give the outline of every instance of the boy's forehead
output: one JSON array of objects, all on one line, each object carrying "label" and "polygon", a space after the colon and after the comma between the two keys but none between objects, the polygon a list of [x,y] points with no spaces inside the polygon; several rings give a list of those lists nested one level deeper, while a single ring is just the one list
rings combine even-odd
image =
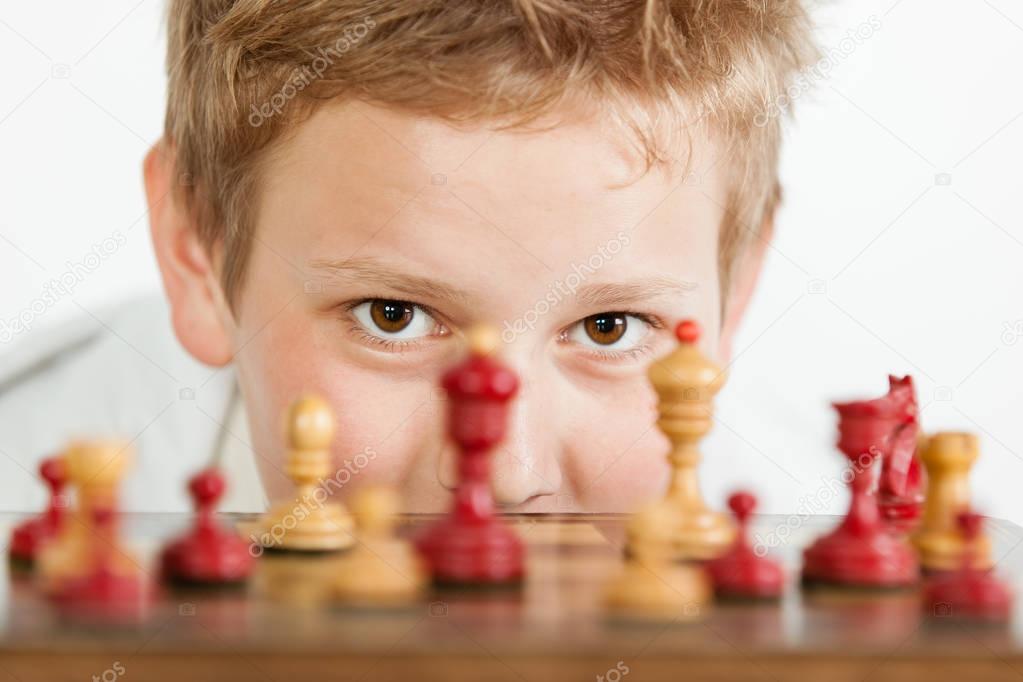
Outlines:
[{"label": "boy's forehead", "polygon": [[[287,247],[272,235],[263,235],[303,263],[327,253],[336,259],[368,254],[385,245],[393,254],[440,267],[461,248],[479,248],[473,236],[506,246],[494,253],[509,265],[548,280],[624,234],[633,254],[648,253],[644,275],[670,275],[650,255],[705,253],[699,264],[710,271],[691,275],[701,279],[714,276],[717,233],[726,199],[713,143],[694,138],[688,172],[656,166],[644,173],[642,160],[624,135],[600,121],[575,119],[538,130],[498,130],[485,126],[455,127],[434,118],[417,116],[359,103],[325,105],[288,137],[263,166],[259,230],[286,225]],[[626,269],[635,258],[624,254],[609,272]],[[476,234],[466,228],[469,223],[483,228]]]},{"label": "boy's forehead", "polygon": [[[290,135],[284,137],[264,167],[268,187],[290,171],[299,174],[330,171],[334,177],[350,179],[356,169],[363,180],[386,179],[391,186],[402,186],[414,191],[427,182],[440,187],[452,182],[477,183],[496,181],[494,191],[513,185],[519,190],[543,189],[543,198],[556,198],[558,188],[591,195],[610,195],[611,190],[683,185],[713,191],[722,167],[717,143],[701,132],[663,136],[662,156],[670,161],[646,169],[643,156],[630,134],[607,119],[567,108],[526,126],[501,127],[501,122],[453,124],[436,117],[419,115],[356,101],[335,101],[322,106]],[[336,173],[344,167],[350,168],[353,173]]]}]

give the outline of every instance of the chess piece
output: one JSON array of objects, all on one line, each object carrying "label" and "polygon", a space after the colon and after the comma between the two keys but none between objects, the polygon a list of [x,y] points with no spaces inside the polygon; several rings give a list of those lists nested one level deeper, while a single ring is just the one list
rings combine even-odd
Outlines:
[{"label": "chess piece", "polygon": [[194,527],[182,536],[174,540],[163,549],[160,560],[163,577],[172,582],[195,585],[236,585],[244,582],[252,572],[254,558],[247,542],[234,532],[220,526],[215,519],[214,507],[222,496],[225,488],[224,477],[215,469],[208,469],[194,476],[189,483],[189,492],[198,511]]},{"label": "chess piece", "polygon": [[45,482],[49,491],[49,500],[46,510],[38,516],[22,523],[12,532],[10,551],[10,558],[16,563],[26,566],[32,566],[42,546],[55,538],[61,529],[65,515],[65,505],[62,493],[66,483],[66,474],[64,464],[60,457],[52,457],[44,460],[40,466],[40,476]]},{"label": "chess piece", "polygon": [[717,596],[725,598],[770,600],[780,598],[784,587],[784,576],[781,566],[776,562],[757,553],[751,545],[749,537],[749,521],[756,504],[755,496],[746,492],[739,492],[730,496],[728,504],[737,520],[739,529],[735,543],[724,555],[710,562],[708,568]]},{"label": "chess piece", "polygon": [[889,376],[889,398],[898,423],[881,456],[881,473],[878,486],[878,497],[881,514],[890,528],[899,532],[907,532],[919,523],[924,497],[923,491],[925,480],[917,452],[919,433],[917,400],[912,378],[908,375],[901,378]]},{"label": "chess piece", "polygon": [[120,558],[127,557],[122,552],[116,531],[116,514],[110,507],[98,506],[91,509],[92,527],[95,537],[89,547],[87,567],[83,575],[69,577],[57,597],[57,603],[61,614],[70,619],[95,624],[122,626],[139,625],[146,619],[151,601],[151,594],[146,577],[137,565],[132,565],[126,570]]},{"label": "chess piece", "polygon": [[708,560],[718,556],[728,549],[735,537],[735,527],[727,516],[707,508],[700,493],[697,470],[701,457],[698,445],[712,427],[713,399],[724,383],[725,373],[703,356],[697,346],[701,331],[695,321],[685,320],[676,327],[676,335],[680,343],[675,351],[654,363],[647,374],[658,396],[659,426],[672,444],[668,457],[671,468],[671,478],[666,496],[649,508],[638,513],[628,527],[628,551],[641,544],[665,545],[665,554],[677,560]]},{"label": "chess piece", "polygon": [[[697,621],[705,617],[712,595],[711,584],[706,572],[699,564],[675,562],[669,545],[657,542],[649,544],[641,543],[633,545],[627,554],[622,572],[611,581],[605,593],[605,606],[610,616],[616,620],[670,623],[683,623]],[[657,506],[646,511],[651,522],[671,523],[674,511],[665,506]]]},{"label": "chess piece", "polygon": [[[922,567],[929,572],[956,570],[962,563],[963,543],[957,524],[957,514],[970,507],[969,472],[979,454],[979,444],[975,435],[966,433],[941,432],[924,439],[920,447],[920,456],[927,470],[928,486],[922,523],[911,539],[919,554]],[[982,533],[975,540],[973,561],[976,568],[988,568],[992,565],[990,539]]]},{"label": "chess piece", "polygon": [[490,451],[505,435],[508,404],[518,390],[518,380],[514,373],[491,357],[499,342],[498,334],[491,327],[473,329],[469,335],[470,356],[445,374],[441,383],[450,398],[449,435],[458,448],[458,481],[453,507],[448,515],[428,528],[417,540],[416,545],[435,583],[442,585],[464,584],[486,586],[515,585],[524,577],[524,549],[521,541],[511,528],[495,516],[490,480]]},{"label": "chess piece", "polygon": [[334,435],[334,419],[328,405],[318,397],[306,396],[293,403],[287,414],[286,427],[289,451],[285,472],[296,483],[297,499],[280,501],[262,518],[259,542],[265,549],[307,552],[331,552],[349,548],[354,543],[353,520],[340,503],[317,499],[317,493],[326,498],[328,491],[317,489],[317,483],[330,475],[330,445]]},{"label": "chess piece", "polygon": [[319,611],[331,600],[336,579],[342,569],[347,554],[338,552],[303,553],[297,552],[267,552],[257,561],[248,592],[260,598],[304,611]]},{"label": "chess piece", "polygon": [[[57,537],[45,545],[38,554],[36,567],[42,590],[51,595],[58,593],[67,579],[81,576],[88,565],[90,547],[95,543],[94,510],[99,509],[117,510],[117,489],[132,458],[130,446],[122,441],[97,441],[75,441],[67,447],[63,458],[65,474],[69,484],[76,494],[76,505],[62,525]],[[133,557],[125,553],[114,556],[113,567],[130,571],[137,565]]]},{"label": "chess piece", "polygon": [[981,547],[983,516],[964,510],[957,518],[963,546],[960,556],[961,565],[957,571],[942,573],[931,578],[925,587],[923,595],[923,605],[926,613],[932,617],[992,623],[1006,623],[1011,617],[1013,597],[1009,588],[986,567],[977,566],[975,551]]},{"label": "chess piece", "polygon": [[335,587],[336,598],[346,606],[372,608],[405,606],[417,599],[423,590],[425,575],[421,562],[410,543],[398,538],[395,533],[396,519],[399,507],[399,500],[393,491],[383,488],[367,488],[355,497],[352,507],[358,533],[358,541],[343,562]]},{"label": "chess piece", "polygon": [[875,588],[892,588],[913,585],[919,577],[919,567],[911,547],[899,536],[888,531],[882,521],[876,496],[871,491],[873,468],[878,457],[900,420],[899,407],[886,396],[875,400],[833,405],[840,417],[838,448],[850,460],[849,479],[851,498],[848,514],[834,531],[816,540],[804,553],[803,581],[810,584],[818,583]]}]

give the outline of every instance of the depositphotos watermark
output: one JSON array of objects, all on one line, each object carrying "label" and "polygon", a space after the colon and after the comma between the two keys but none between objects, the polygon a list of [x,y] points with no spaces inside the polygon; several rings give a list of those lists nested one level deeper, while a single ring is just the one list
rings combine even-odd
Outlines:
[{"label": "depositphotos watermark", "polygon": [[119,661],[114,661],[112,666],[99,675],[95,674],[92,675],[93,682],[114,682],[126,673],[126,667]]},{"label": "depositphotos watermark", "polygon": [[1009,346],[1015,345],[1023,335],[1023,319],[1010,322],[1009,321],[1003,322],[1003,325],[1000,339],[1003,344]]},{"label": "depositphotos watermark", "polygon": [[596,682],[620,682],[620,680],[631,672],[630,667],[621,660],[619,660],[614,667],[609,669],[602,675],[596,675]]},{"label": "depositphotos watermark", "polygon": [[63,298],[72,295],[77,287],[101,267],[103,263],[127,243],[127,238],[121,231],[115,230],[110,236],[93,245],[91,250],[77,261],[67,261],[65,270],[57,277],[46,282],[40,295],[28,303],[15,317],[8,320],[0,319],[0,344],[7,344],[20,334],[31,330],[36,321]]},{"label": "depositphotos watermark", "polygon": [[810,518],[827,510],[830,502],[837,497],[857,475],[872,468],[881,454],[873,448],[869,453],[863,453],[844,468],[839,478],[822,477],[822,484],[813,495],[805,495],[800,498],[796,513],[792,514],[765,534],[754,533],[754,551],[757,556],[763,557],[772,549],[787,543],[790,537]]},{"label": "depositphotos watermark", "polygon": [[827,49],[818,61],[800,71],[786,90],[767,103],[763,110],[754,115],[753,123],[758,127],[765,126],[789,108],[793,102],[811,90],[816,83],[828,79],[832,70],[834,69],[856,51],[858,47],[874,36],[882,27],[881,19],[872,14],[868,19],[853,29],[849,29],[844,37],[835,45]]},{"label": "depositphotos watermark", "polygon": [[615,236],[602,246],[583,263],[573,263],[571,272],[562,280],[558,280],[548,288],[546,295],[538,301],[520,317],[512,321],[505,320],[501,336],[504,343],[510,343],[526,331],[535,329],[538,320],[560,304],[565,297],[574,295],[583,282],[606,264],[632,242],[626,233],[619,231]]},{"label": "depositphotos watermark", "polygon": [[345,486],[356,475],[366,468],[377,456],[376,450],[371,447],[367,447],[351,459],[345,459],[342,467],[338,469],[333,477],[320,479],[313,491],[296,500],[295,505],[290,512],[259,535],[250,533],[249,553],[258,559],[270,545],[280,546],[287,533],[293,529],[313,511],[322,509],[330,497]]},{"label": "depositphotos watermark", "polygon": [[342,28],[342,36],[331,45],[317,48],[318,56],[308,63],[294,69],[280,89],[259,106],[252,104],[248,122],[250,126],[258,128],[274,116],[282,113],[287,104],[306,88],[321,78],[328,68],[367,36],[370,30],[376,28],[376,23],[370,16]]}]

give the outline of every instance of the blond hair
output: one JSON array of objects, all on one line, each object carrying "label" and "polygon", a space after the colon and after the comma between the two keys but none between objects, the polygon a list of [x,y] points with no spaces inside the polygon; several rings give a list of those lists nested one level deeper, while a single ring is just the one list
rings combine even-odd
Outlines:
[{"label": "blond hair", "polygon": [[732,178],[720,236],[719,261],[723,286],[728,282],[735,262],[779,201],[777,171],[781,124],[772,105],[783,97],[788,83],[815,54],[807,14],[798,0],[608,0],[600,3],[560,0],[170,0],[168,70],[169,86],[164,137],[175,154],[181,199],[194,215],[202,243],[222,250],[221,281],[227,300],[233,301],[244,277],[254,232],[253,197],[258,188],[259,161],[274,142],[324,100],[340,97],[354,98],[458,122],[503,122],[504,126],[527,125],[572,97],[601,102],[620,113],[649,164],[671,160],[655,140],[654,129],[668,121],[679,131],[705,125],[726,152]]}]

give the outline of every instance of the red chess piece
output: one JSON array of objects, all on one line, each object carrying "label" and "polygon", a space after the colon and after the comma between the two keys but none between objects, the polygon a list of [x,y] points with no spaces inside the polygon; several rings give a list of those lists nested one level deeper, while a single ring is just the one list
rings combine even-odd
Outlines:
[{"label": "red chess piece", "polygon": [[42,514],[19,525],[13,532],[11,540],[10,557],[15,561],[29,565],[33,563],[41,546],[55,537],[61,529],[65,514],[65,506],[61,497],[66,481],[66,474],[63,461],[57,457],[44,459],[40,466],[40,474],[49,489],[49,500],[47,508]]},{"label": "red chess piece", "polygon": [[727,553],[709,563],[708,568],[718,597],[746,599],[775,599],[781,596],[784,585],[784,575],[780,564],[764,556],[758,555],[749,541],[749,521],[756,504],[755,496],[747,492],[737,492],[729,497],[728,504],[738,522],[738,534],[734,544]]},{"label": "red chess piece", "polygon": [[133,626],[142,624],[147,617],[152,596],[145,575],[137,567],[132,570],[118,566],[115,557],[117,551],[116,515],[110,508],[98,508],[93,511],[96,534],[93,543],[93,553],[88,571],[81,577],[71,578],[55,597],[61,613],[69,619],[94,624],[118,626]]},{"label": "red chess piece", "polygon": [[926,613],[932,617],[995,623],[1005,623],[1010,619],[1013,599],[1010,589],[991,572],[976,567],[974,557],[983,524],[983,516],[972,512],[962,512],[958,518],[959,527],[967,547],[960,570],[950,573],[940,574],[929,581],[925,588],[922,602]]},{"label": "red chess piece", "polygon": [[459,481],[454,497],[454,505],[448,515],[428,528],[417,540],[416,545],[436,583],[442,585],[503,585],[520,583],[524,574],[524,550],[520,539],[505,523],[495,516],[489,476],[491,448],[503,439],[506,427],[507,405],[518,390],[518,380],[514,373],[489,356],[496,345],[496,339],[480,330],[470,342],[471,353],[468,359],[448,372],[443,378],[442,384],[450,399],[449,434],[459,449],[458,471]]},{"label": "red chess piece", "polygon": [[877,497],[871,494],[873,465],[901,419],[887,396],[876,400],[833,405],[840,415],[838,447],[849,460],[851,500],[847,515],[835,530],[814,542],[804,553],[803,578],[805,582],[881,588],[910,586],[919,578],[919,567],[915,554],[906,542],[889,531],[882,522]]},{"label": "red chess piece", "polygon": [[886,397],[891,412],[899,422],[882,454],[882,468],[878,488],[879,503],[882,516],[891,528],[903,532],[912,529],[920,520],[924,498],[925,475],[919,459],[916,454],[919,431],[917,400],[912,378],[908,375],[900,379],[894,376],[889,376],[890,391]]},{"label": "red chess piece", "polygon": [[189,489],[198,513],[194,527],[187,533],[166,546],[161,555],[161,567],[164,578],[170,581],[197,585],[229,585],[243,583],[252,572],[254,561],[248,545],[241,537],[219,525],[214,518],[214,508],[226,488],[223,476],[215,468],[200,472],[190,480]]},{"label": "red chess piece", "polygon": [[701,333],[700,325],[695,320],[689,319],[685,319],[678,323],[675,329],[676,337],[680,343],[689,345],[696,344],[699,340]]}]

